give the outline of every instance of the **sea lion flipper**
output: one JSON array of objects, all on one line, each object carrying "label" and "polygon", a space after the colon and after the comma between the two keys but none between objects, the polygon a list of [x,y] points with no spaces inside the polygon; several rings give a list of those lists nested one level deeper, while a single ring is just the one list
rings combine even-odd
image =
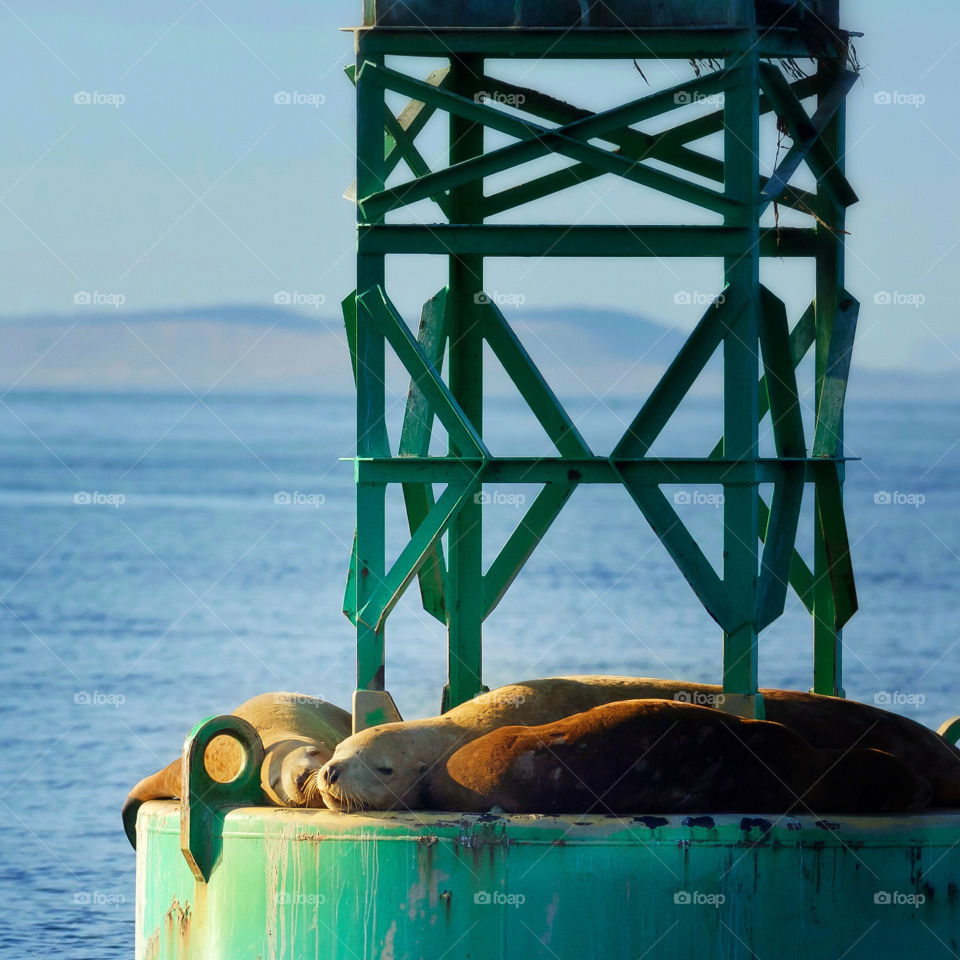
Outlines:
[{"label": "sea lion flipper", "polygon": [[122,807],[122,820],[125,832],[131,845],[136,849],[136,824],[139,808],[146,801],[156,799],[169,799],[178,797],[180,793],[181,773],[181,759],[178,758],[161,770],[142,780],[130,791]]}]

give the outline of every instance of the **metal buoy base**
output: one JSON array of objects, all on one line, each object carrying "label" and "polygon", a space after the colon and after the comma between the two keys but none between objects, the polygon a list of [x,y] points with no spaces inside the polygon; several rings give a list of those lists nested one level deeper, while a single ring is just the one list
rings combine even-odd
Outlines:
[{"label": "metal buoy base", "polygon": [[329,811],[236,807],[227,811],[213,845],[213,865],[208,883],[195,878],[181,852],[179,803],[154,800],[141,809],[138,826],[136,930],[138,960],[269,960],[403,960],[453,958],[544,960],[611,960],[646,957],[660,960],[841,957],[845,960],[960,956],[960,812],[882,817],[647,816],[638,818],[509,816],[418,813],[337,814]]}]

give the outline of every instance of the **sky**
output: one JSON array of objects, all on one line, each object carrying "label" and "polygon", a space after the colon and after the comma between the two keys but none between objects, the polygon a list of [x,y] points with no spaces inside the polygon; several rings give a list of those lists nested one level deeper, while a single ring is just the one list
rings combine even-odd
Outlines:
[{"label": "sky", "polygon": [[[0,154],[1,317],[80,313],[91,307],[78,294],[127,311],[273,303],[278,293],[302,294],[304,310],[331,314],[353,284],[353,206],[341,196],[353,178],[354,100],[342,68],[352,61],[352,37],[337,28],[359,21],[360,0],[263,4],[233,0],[153,0],[149,3],[0,0],[0,52],[7,74]],[[848,171],[862,201],[848,215],[848,289],[863,302],[857,360],[868,367],[923,370],[960,369],[960,332],[953,318],[960,295],[960,131],[956,92],[960,87],[960,6],[945,0],[918,0],[908,6],[888,0],[844,0],[844,24],[866,34],[857,44],[864,74],[849,99]],[[700,314],[695,305],[676,304],[678,291],[712,294],[720,281],[716,267],[684,261],[667,264],[590,261],[491,264],[489,284],[505,296],[521,295],[530,307],[624,307],[662,323],[690,328]],[[631,65],[555,65],[534,74],[525,65],[497,64],[500,76],[521,78],[594,109],[643,95],[648,90]],[[604,179],[588,186],[559,213],[537,204],[515,214],[521,223],[573,215],[581,222],[616,222],[633,203],[632,221],[699,216],[648,194]],[[404,308],[411,311],[443,281],[433,267],[391,267],[390,279]],[[810,300],[809,277],[786,267],[781,292],[795,317]],[[646,71],[651,82],[676,82],[689,68],[674,63]],[[424,148],[429,162],[440,160],[442,141],[428,136]],[[405,65],[422,76],[431,65]],[[412,215],[433,218],[427,204]]]}]

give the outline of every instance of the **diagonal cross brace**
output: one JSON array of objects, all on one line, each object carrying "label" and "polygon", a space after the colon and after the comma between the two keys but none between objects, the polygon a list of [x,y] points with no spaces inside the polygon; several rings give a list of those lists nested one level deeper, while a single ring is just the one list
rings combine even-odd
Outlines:
[{"label": "diagonal cross brace", "polygon": [[[437,109],[421,101],[413,100],[406,105],[396,118],[388,107],[384,106],[385,134],[385,155],[383,177],[387,179],[403,158],[416,176],[420,175],[414,167],[418,160],[422,162],[419,152],[414,146],[414,141]],[[431,72],[424,81],[432,86],[442,87],[446,85],[449,72],[449,66]],[[356,181],[343,193],[346,199],[356,202]],[[356,66],[352,64],[343,69],[352,83],[356,84]],[[441,201],[435,198],[442,207]]]},{"label": "diagonal cross brace", "polygon": [[826,369],[817,406],[817,422],[812,455],[816,457],[835,457],[839,449],[841,428],[845,398],[860,307],[857,300],[844,292],[835,315],[829,345]]},{"label": "diagonal cross brace", "polygon": [[646,485],[640,480],[633,482],[629,466],[614,464],[628,492],[640,508],[646,519],[709,614],[726,632],[731,632],[738,624],[723,582],[659,487]]},{"label": "diagonal cross brace", "polygon": [[482,439],[403,320],[382,288],[378,287],[358,296],[358,301],[369,306],[369,315],[391,346],[458,447],[465,458],[488,459],[490,454]]},{"label": "diagonal cross brace", "polygon": [[665,372],[611,454],[611,461],[644,457],[698,377],[702,370],[746,305],[746,298],[727,287],[708,309]]},{"label": "diagonal cross brace", "polygon": [[527,510],[520,522],[483,577],[483,616],[484,620],[494,610],[569,499],[578,484],[575,480],[567,483],[547,484]]},{"label": "diagonal cross brace", "polygon": [[847,207],[857,202],[858,197],[838,166],[837,161],[821,138],[825,128],[844,101],[849,91],[859,77],[854,71],[843,71],[838,80],[823,99],[813,117],[809,117],[781,71],[772,64],[760,63],[760,83],[777,111],[786,121],[795,142],[762,191],[760,213],[771,203],[777,201],[801,163],[805,161],[818,182],[838,206]]},{"label": "diagonal cross brace", "polygon": [[760,290],[761,305],[759,333],[764,370],[763,384],[766,391],[777,455],[782,458],[805,458],[807,452],[796,377],[791,354],[791,341],[785,304],[762,284]]},{"label": "diagonal cross brace", "polygon": [[[440,90],[399,72],[367,62],[363,65],[360,76],[393,90],[419,98],[451,113],[517,138],[521,141],[396,187],[387,189],[360,200],[360,208],[365,217],[376,218],[397,207],[418,201],[465,183],[497,173],[551,152],[556,152],[719,213],[731,213],[741,205],[725,195],[639,163],[586,142],[611,130],[655,116],[669,108],[666,104],[677,90],[690,91],[689,83],[595,114],[558,128],[550,128],[519,118],[445,90]],[[725,88],[731,71],[719,71],[697,81],[695,93],[705,95]],[[671,100],[673,107],[681,105]]]},{"label": "diagonal cross brace", "polygon": [[452,521],[472,498],[480,486],[481,468],[476,471],[472,480],[466,483],[451,483],[430,510],[381,583],[377,585],[368,601],[358,613],[358,621],[381,633],[386,619],[410,583],[433,552],[438,542]]},{"label": "diagonal cross brace", "polygon": [[[434,415],[432,407],[415,380],[411,379],[398,449],[399,456],[423,457],[428,455]],[[447,292],[445,288],[424,304],[421,314],[418,341],[427,359],[437,371],[441,370],[447,338],[446,310]],[[442,622],[446,623],[445,588],[446,569],[441,542],[438,541],[418,572],[418,578],[423,606],[426,611]],[[426,483],[404,483],[402,487],[410,534],[414,535],[434,505],[433,485]]]},{"label": "diagonal cross brace", "polygon": [[[766,389],[777,454],[781,458],[806,458],[806,446],[785,303],[761,284],[760,291],[761,305],[759,331]],[[805,465],[788,463],[784,463],[785,475],[775,483],[773,499],[764,523],[765,533],[754,620],[759,632],[783,614],[795,547],[805,483]]]},{"label": "diagonal cross brace", "polygon": [[[661,134],[653,135],[626,126],[605,133],[603,139],[615,144],[623,155],[638,162],[648,159],[661,160],[687,172],[722,183],[724,179],[724,164],[722,160],[696,151]],[[579,163],[487,196],[485,204],[486,215],[490,216],[601,176],[606,172],[586,163]],[[567,124],[592,116],[592,112],[535,90],[485,76],[482,81],[490,88],[522,99],[524,111],[559,124]],[[807,212],[814,207],[815,195],[799,188],[788,187],[783,192],[782,202]],[[761,105],[761,114],[773,109],[765,97]]]},{"label": "diagonal cross brace", "polygon": [[486,314],[483,327],[484,337],[560,454],[564,457],[587,459],[594,456],[586,442],[554,393],[549,386],[497,306],[487,297],[485,302]]}]

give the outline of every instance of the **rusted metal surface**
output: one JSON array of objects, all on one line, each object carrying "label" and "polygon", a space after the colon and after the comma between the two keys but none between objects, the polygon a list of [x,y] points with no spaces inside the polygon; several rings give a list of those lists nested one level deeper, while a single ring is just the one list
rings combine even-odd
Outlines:
[{"label": "rusted metal surface", "polygon": [[322,957],[338,960],[457,957],[584,958],[640,957],[656,943],[656,960],[829,957],[842,955],[849,960],[951,955],[960,934],[960,814],[884,817],[767,817],[760,815],[605,817],[560,817],[393,813],[349,815],[317,810],[233,808],[222,819],[221,861],[206,885],[195,880],[179,852],[179,805],[155,800],[142,808],[138,831],[137,945],[137,960],[189,960]]}]

